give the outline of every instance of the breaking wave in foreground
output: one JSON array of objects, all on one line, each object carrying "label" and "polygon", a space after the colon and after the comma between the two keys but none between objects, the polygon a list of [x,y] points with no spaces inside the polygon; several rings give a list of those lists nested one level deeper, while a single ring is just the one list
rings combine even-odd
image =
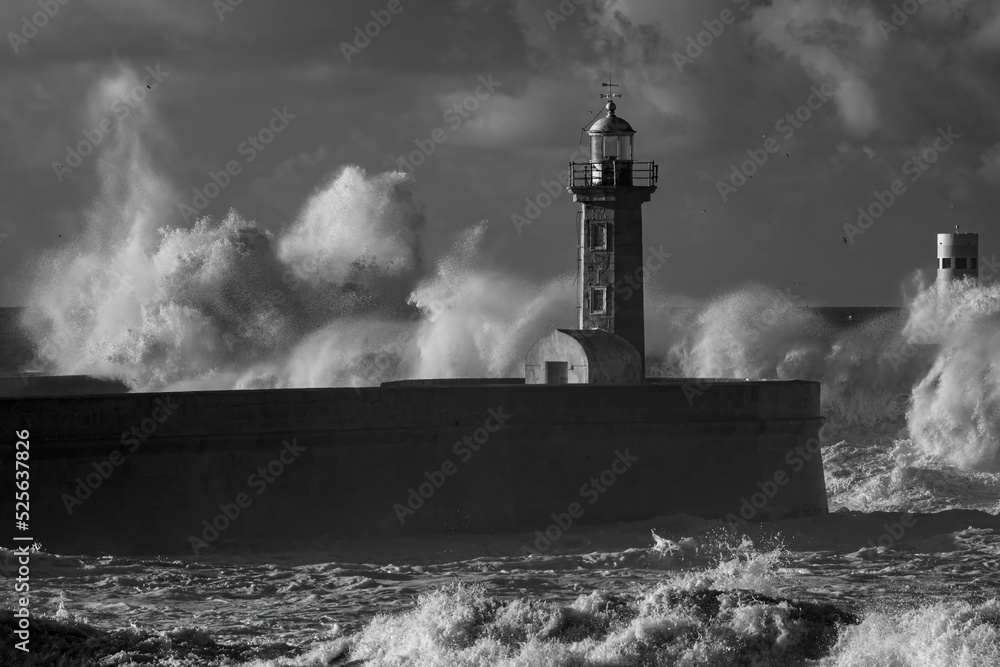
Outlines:
[{"label": "breaking wave in foreground", "polygon": [[[34,665],[652,665],[657,664],[1000,665],[1000,285],[965,283],[923,287],[915,277],[902,314],[887,313],[851,327],[835,326],[786,292],[750,285],[697,305],[662,297],[647,308],[650,375],[693,377],[810,379],[823,385],[823,450],[832,515],[733,529],[690,517],[667,517],[637,525],[580,528],[550,555],[518,557],[525,536],[491,536],[488,541],[448,537],[320,551],[310,545],[276,554],[222,553],[217,560],[141,560],[60,556],[38,552],[32,557]],[[518,376],[529,344],[555,326],[572,326],[575,298],[571,275],[537,285],[490,268],[480,254],[484,223],[461,233],[446,257],[423,258],[418,238],[426,223],[406,175],[372,175],[349,165],[329,177],[279,233],[263,230],[237,212],[184,227],[173,226],[173,188],[156,174],[142,140],[156,125],[148,110],[132,116],[98,158],[104,193],[86,213],[86,234],[73,248],[52,252],[41,265],[24,323],[38,345],[38,365],[53,372],[116,378],[137,390],[356,386],[409,377]],[[0,613],[0,663],[21,664],[12,652],[11,613]],[[912,514],[916,525],[896,536],[901,514]],[[111,81],[98,93],[110,96],[122,81]],[[6,588],[0,602],[14,606]]]},{"label": "breaking wave in foreground", "polygon": [[[1000,658],[1000,601],[996,598],[998,538],[987,531],[961,536],[991,550],[992,559],[950,558],[951,568],[979,571],[988,587],[982,594],[956,591],[968,600],[955,599],[955,581],[934,581],[933,570],[945,562],[918,549],[861,548],[854,552],[810,551],[782,544],[780,536],[739,537],[717,523],[675,517],[659,521],[700,536],[671,540],[652,532],[652,547],[619,549],[584,542],[609,540],[609,529],[585,529],[558,553],[526,558],[476,553],[477,546],[439,539],[391,545],[407,552],[389,564],[337,561],[328,553],[309,553],[301,564],[290,563],[291,555],[260,555],[257,564],[243,554],[208,562],[65,557],[36,553],[33,562],[47,591],[34,604],[54,611],[32,621],[32,661],[14,663],[11,612],[0,612],[0,656],[6,664],[303,667],[360,665],[581,666],[632,665],[913,665],[995,665]],[[934,560],[920,567],[929,584],[925,595],[942,599],[907,603],[907,560]],[[803,528],[821,540],[857,531],[857,522],[842,516],[821,533],[801,520],[783,525],[789,531]],[[643,526],[615,530],[614,540],[640,540]],[[430,555],[444,546],[468,552],[453,560]],[[515,551],[502,535],[490,549]],[[876,592],[870,582],[879,576],[885,580]]]}]

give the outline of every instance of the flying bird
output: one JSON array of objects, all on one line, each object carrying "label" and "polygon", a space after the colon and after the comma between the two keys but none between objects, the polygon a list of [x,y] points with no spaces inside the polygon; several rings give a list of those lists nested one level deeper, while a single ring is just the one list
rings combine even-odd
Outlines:
[{"label": "flying bird", "polygon": [[848,239],[846,237],[842,237],[843,243],[844,244],[846,245],[848,243]]}]

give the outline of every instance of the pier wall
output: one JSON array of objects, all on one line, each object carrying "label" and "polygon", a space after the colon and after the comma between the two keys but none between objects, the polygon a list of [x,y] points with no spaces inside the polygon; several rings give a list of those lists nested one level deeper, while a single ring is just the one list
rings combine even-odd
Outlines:
[{"label": "pier wall", "polygon": [[[818,383],[795,381],[674,381],[624,386],[427,385],[356,389],[273,390],[97,395],[0,399],[0,524],[7,535],[18,534],[13,524],[16,431],[30,431],[30,534],[52,553],[169,553],[266,540],[371,537],[431,531],[532,533],[572,514],[574,525],[638,520],[681,512],[710,517],[742,516],[755,520],[827,512],[821,456],[806,446],[821,426]],[[226,526],[214,536],[208,525]]]}]

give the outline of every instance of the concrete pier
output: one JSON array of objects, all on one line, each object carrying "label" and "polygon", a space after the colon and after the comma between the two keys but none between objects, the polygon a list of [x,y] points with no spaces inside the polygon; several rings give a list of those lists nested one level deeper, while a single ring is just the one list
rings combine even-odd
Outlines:
[{"label": "concrete pier", "polygon": [[52,552],[163,553],[209,549],[219,544],[264,539],[369,537],[431,531],[488,532],[544,530],[558,514],[581,524],[629,521],[682,512],[708,517],[747,516],[753,520],[826,513],[827,505],[821,459],[814,442],[821,424],[818,383],[799,381],[739,381],[673,380],[623,386],[498,384],[391,386],[381,388],[120,394],[0,399],[0,470],[0,515],[9,535],[14,533],[14,432],[29,430],[31,535]]}]

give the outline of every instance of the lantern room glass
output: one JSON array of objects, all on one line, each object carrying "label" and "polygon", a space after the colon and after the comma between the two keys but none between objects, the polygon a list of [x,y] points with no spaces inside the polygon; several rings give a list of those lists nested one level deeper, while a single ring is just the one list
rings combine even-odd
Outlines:
[{"label": "lantern room glass", "polygon": [[632,135],[592,135],[592,162],[602,162],[606,160],[614,160],[631,161],[633,157],[632,150]]}]

